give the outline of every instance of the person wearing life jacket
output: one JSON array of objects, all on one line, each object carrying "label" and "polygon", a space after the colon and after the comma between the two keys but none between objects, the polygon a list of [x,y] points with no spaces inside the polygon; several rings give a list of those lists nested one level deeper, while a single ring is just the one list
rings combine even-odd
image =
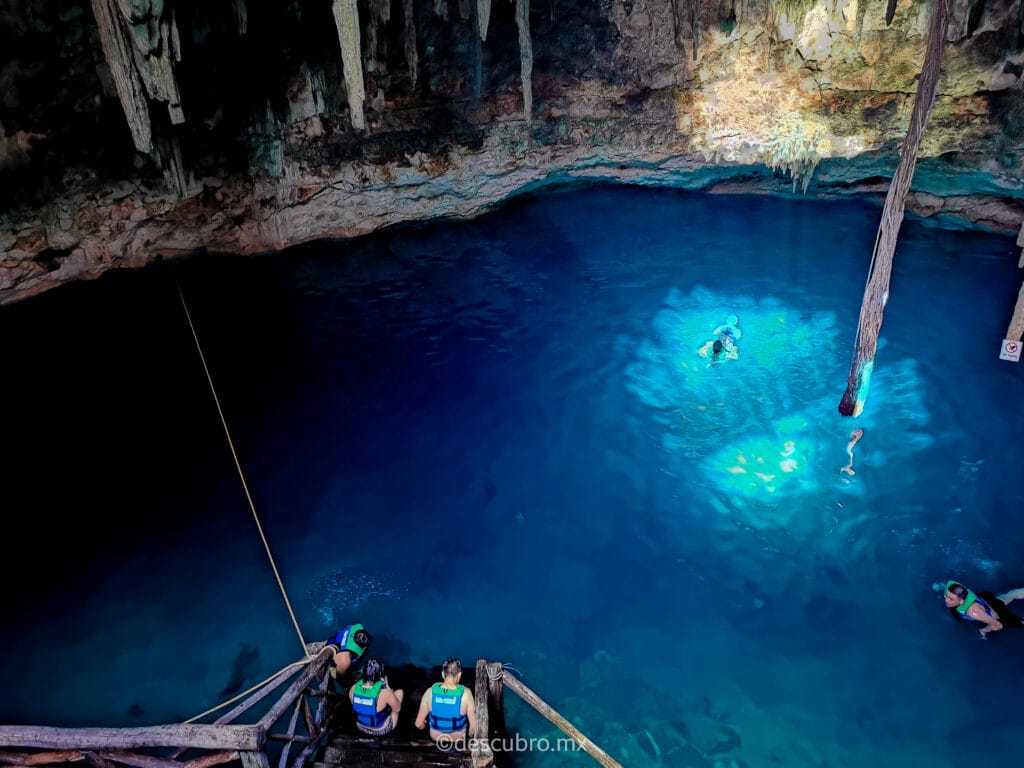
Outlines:
[{"label": "person wearing life jacket", "polygon": [[333,658],[333,667],[331,671],[331,677],[338,680],[342,679],[347,671],[360,660],[370,645],[372,638],[362,625],[357,623],[343,628],[327,643],[338,648]]},{"label": "person wearing life jacket", "polygon": [[979,626],[979,633],[984,640],[990,632],[1002,630],[1006,627],[1019,627],[1024,625],[1024,619],[1008,610],[1007,604],[1017,599],[1024,599],[1024,588],[1013,590],[998,596],[990,592],[975,593],[956,581],[948,581],[945,587],[944,601],[953,616]]},{"label": "person wearing life jacket", "polygon": [[466,738],[476,732],[476,717],[474,697],[471,691],[460,683],[462,668],[460,661],[454,658],[448,658],[441,668],[442,682],[436,683],[423,694],[415,724],[417,728],[426,728],[429,722],[429,734],[440,748],[464,748]]},{"label": "person wearing life jacket", "polygon": [[383,663],[378,659],[370,657],[367,661],[360,679],[350,688],[349,697],[356,719],[356,728],[367,735],[381,736],[391,733],[397,724],[404,694],[402,690],[389,689]]}]

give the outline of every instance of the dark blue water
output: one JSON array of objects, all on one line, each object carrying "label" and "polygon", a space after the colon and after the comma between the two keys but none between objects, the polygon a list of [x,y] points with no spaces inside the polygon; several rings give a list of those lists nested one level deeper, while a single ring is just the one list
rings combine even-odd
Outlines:
[{"label": "dark blue water", "polygon": [[[1024,630],[1007,630],[985,641],[947,616],[930,584],[956,576],[979,590],[1024,586],[1020,434],[1024,368],[996,359],[1021,279],[1012,238],[905,222],[871,392],[863,418],[838,416],[879,210],[867,204],[704,196],[629,188],[598,188],[525,200],[474,222],[402,229],[357,242],[322,243],[263,258],[198,260],[76,284],[0,311],[4,348],[3,475],[6,549],[30,560],[6,560],[0,659],[0,722],[62,725],[142,725],[190,718],[228,695],[237,658],[247,686],[303,655],[288,604],[306,641],[323,639],[351,619],[366,623],[385,662],[437,664],[447,655],[512,662],[535,689],[626,765],[905,765],[954,766],[1017,760]],[[256,508],[289,600],[284,601],[249,509],[177,293],[185,294]],[[740,358],[713,366],[695,352],[729,313],[740,317]],[[539,718],[510,703],[510,718],[527,736],[553,735]],[[853,476],[842,474],[849,433],[861,426]]]}]

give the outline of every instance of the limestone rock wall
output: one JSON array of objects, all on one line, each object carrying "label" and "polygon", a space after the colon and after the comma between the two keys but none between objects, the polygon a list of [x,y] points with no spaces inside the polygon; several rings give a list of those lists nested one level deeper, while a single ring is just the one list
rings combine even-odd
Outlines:
[{"label": "limestone rock wall", "polygon": [[[933,0],[899,0],[889,21],[881,0],[511,0],[496,2],[461,0],[268,0],[264,3],[178,0],[0,0],[0,303],[21,299],[68,280],[94,277],[113,266],[133,266],[201,249],[249,254],[323,237],[353,236],[408,219],[473,216],[521,190],[583,178],[765,193],[883,197],[910,114]],[[952,19],[936,103],[925,135],[909,208],[925,215],[952,215],[996,230],[1017,231],[1024,216],[1024,53],[1019,0],[950,0]]]}]

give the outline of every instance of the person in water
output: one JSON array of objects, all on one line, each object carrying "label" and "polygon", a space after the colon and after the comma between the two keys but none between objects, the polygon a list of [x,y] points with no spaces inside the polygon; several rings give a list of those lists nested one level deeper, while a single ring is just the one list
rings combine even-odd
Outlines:
[{"label": "person in water", "polygon": [[738,350],[735,344],[727,337],[722,337],[725,339],[715,339],[707,342],[697,351],[700,355],[710,360],[710,365],[714,365],[723,360],[733,360],[738,359]]},{"label": "person in water", "polygon": [[711,335],[716,337],[729,336],[735,341],[739,341],[742,337],[742,330],[738,328],[739,319],[737,315],[731,314],[726,319],[725,323],[715,328]]},{"label": "person in water", "polygon": [[442,682],[436,683],[423,694],[415,724],[417,728],[425,728],[429,721],[429,732],[432,739],[443,749],[454,747],[476,731],[476,716],[474,698],[472,692],[460,683],[463,667],[458,659],[448,658],[441,668]]},{"label": "person in water", "polygon": [[378,658],[369,658],[360,678],[350,689],[349,696],[355,714],[357,730],[369,735],[382,736],[392,732],[397,724],[404,694],[403,690],[393,690],[389,687],[383,663]]},{"label": "person in water", "polygon": [[976,594],[958,582],[950,581],[945,585],[944,601],[953,616],[978,626],[980,635],[984,639],[989,633],[1009,627],[1024,627],[1024,618],[1009,611],[1007,605],[1015,600],[1024,600],[1024,588],[1015,589],[998,596],[990,592],[981,592]]},{"label": "person in water", "polygon": [[849,463],[840,469],[840,474],[846,473],[852,476],[856,474],[854,467],[854,455],[853,450],[858,441],[862,438],[864,431],[862,428],[856,428],[850,435],[850,440],[846,449],[849,459]]}]

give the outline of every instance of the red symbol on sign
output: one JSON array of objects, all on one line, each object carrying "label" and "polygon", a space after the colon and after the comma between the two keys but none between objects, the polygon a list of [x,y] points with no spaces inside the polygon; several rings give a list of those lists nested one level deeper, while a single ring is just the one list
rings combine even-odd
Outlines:
[{"label": "red symbol on sign", "polygon": [[1005,350],[1008,354],[1012,354],[1016,353],[1019,345],[1015,342],[1008,342],[1005,346]]}]

